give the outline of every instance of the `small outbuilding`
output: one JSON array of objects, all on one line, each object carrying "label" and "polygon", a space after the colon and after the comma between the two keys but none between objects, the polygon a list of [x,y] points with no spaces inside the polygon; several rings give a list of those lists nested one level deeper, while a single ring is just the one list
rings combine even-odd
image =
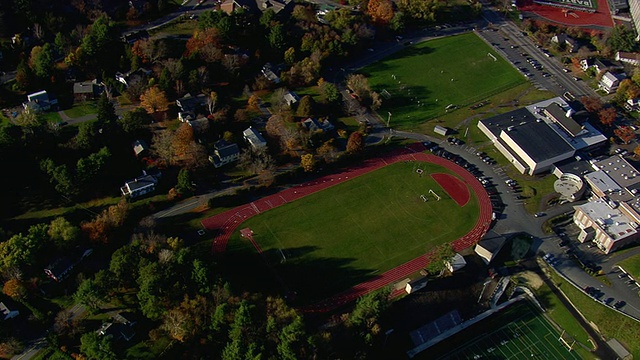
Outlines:
[{"label": "small outbuilding", "polygon": [[444,136],[446,136],[449,134],[449,130],[447,127],[439,126],[441,125],[436,125],[434,128],[434,132],[437,134]]}]

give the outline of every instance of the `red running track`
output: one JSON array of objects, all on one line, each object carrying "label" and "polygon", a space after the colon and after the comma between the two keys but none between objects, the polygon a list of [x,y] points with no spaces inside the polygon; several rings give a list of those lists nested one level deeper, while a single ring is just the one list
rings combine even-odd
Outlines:
[{"label": "red running track", "polygon": [[594,26],[604,28],[610,28],[614,26],[607,0],[597,0],[597,8],[595,12],[590,12],[575,10],[570,10],[569,13],[564,12],[565,8],[534,3],[533,0],[518,0],[518,9],[524,12],[531,12],[547,20],[557,23],[569,26],[588,27]]},{"label": "red running track", "polygon": [[466,205],[470,199],[470,193],[468,188],[465,183],[456,177],[450,174],[440,173],[430,175],[445,191],[458,205],[462,207]]},{"label": "red running track", "polygon": [[[292,187],[281,192],[235,208],[206,219],[202,221],[202,225],[208,230],[217,231],[212,248],[213,253],[220,253],[224,252],[231,235],[240,224],[247,219],[260,213],[338,184],[396,162],[414,160],[433,163],[447,168],[458,175],[476,194],[479,204],[479,215],[475,226],[464,236],[452,242],[454,250],[458,251],[470,247],[483,237],[488,230],[491,222],[492,206],[486,190],[475,177],[457,164],[436,156],[418,152],[426,150],[422,144],[417,143],[409,146],[405,149],[399,149],[379,158],[366,160],[362,164],[337,174],[327,175],[316,180]],[[409,275],[419,271],[428,265],[430,254],[420,256],[410,261],[332,297],[306,307],[302,310],[309,312],[326,312],[353,301],[369,292],[377,290],[405,278]]]}]

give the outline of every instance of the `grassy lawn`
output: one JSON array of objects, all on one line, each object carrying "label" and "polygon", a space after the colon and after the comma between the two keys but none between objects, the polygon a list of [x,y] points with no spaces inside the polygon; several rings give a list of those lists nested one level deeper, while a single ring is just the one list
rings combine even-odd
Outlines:
[{"label": "grassy lawn", "polygon": [[624,271],[628,272],[634,279],[640,279],[640,254],[633,256],[626,259],[617,264],[621,266],[626,270]]},{"label": "grassy lawn", "polygon": [[184,18],[179,20],[174,21],[167,25],[160,28],[156,29],[150,31],[151,35],[155,37],[160,37],[168,35],[192,35],[194,31],[197,27],[198,21],[195,19],[193,20]]},{"label": "grassy lawn", "polygon": [[[542,280],[537,274],[530,272],[522,279],[528,287],[535,293],[536,297],[541,303],[546,310],[546,314],[559,326],[563,329],[577,341],[582,344],[592,349],[592,345],[588,340],[589,338],[586,332],[563,304],[561,301]],[[532,277],[536,278],[533,282],[528,280]]]},{"label": "grassy lawn", "polygon": [[74,106],[70,109],[64,110],[64,112],[68,117],[72,118],[76,118],[91,114],[97,114],[97,109],[95,101],[86,101],[88,102],[83,102],[72,105]]},{"label": "grassy lawn", "polygon": [[[411,129],[427,120],[446,114],[445,108],[450,104],[463,108],[526,82],[525,78],[514,69],[491,48],[473,33],[465,34],[427,41],[410,47],[378,62],[363,68],[362,72],[367,76],[373,89],[384,95],[384,89],[391,96],[383,100],[383,104],[380,113],[385,114],[390,111],[393,115],[391,121],[397,127],[404,129]],[[494,54],[495,58],[489,57],[488,53]]]},{"label": "grassy lawn", "polygon": [[[286,284],[298,291],[300,297],[308,300],[326,297],[400,265],[427,252],[437,245],[450,242],[467,233],[475,224],[478,213],[477,200],[473,194],[468,204],[462,207],[457,205],[427,173],[450,173],[446,169],[436,165],[416,162],[396,163],[248,219],[238,229],[249,227],[254,231],[254,238]],[[231,237],[227,253],[255,253],[250,243],[242,239],[238,231]],[[421,194],[428,195],[430,188],[443,198],[437,202],[432,196],[427,203],[420,199]],[[414,171],[419,167],[425,170],[425,175],[421,177]],[[286,255],[286,262],[281,264],[282,257]],[[322,286],[312,286],[308,284],[322,284]]]},{"label": "grassy lawn", "polygon": [[640,356],[640,323],[639,323],[620,314],[608,307],[594,300],[557,275],[554,271],[549,271],[550,275],[555,284],[560,288],[587,320],[592,322],[596,325],[600,332],[606,339],[615,338],[623,344],[635,358]]},{"label": "grassy lawn", "polygon": [[47,122],[59,123],[63,120],[57,112],[44,112],[46,113],[41,113],[40,116],[43,119]]}]

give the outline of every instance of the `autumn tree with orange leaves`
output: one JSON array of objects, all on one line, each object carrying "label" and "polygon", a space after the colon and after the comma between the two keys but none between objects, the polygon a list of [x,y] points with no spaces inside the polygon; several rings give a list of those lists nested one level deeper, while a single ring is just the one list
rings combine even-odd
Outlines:
[{"label": "autumn tree with orange leaves", "polygon": [[629,127],[627,126],[623,126],[614,130],[614,134],[624,142],[625,144],[629,144],[636,136],[635,132]]},{"label": "autumn tree with orange leaves", "polygon": [[8,296],[15,300],[20,300],[25,298],[27,294],[27,290],[24,284],[21,280],[17,279],[10,279],[4,283],[3,292]]},{"label": "autumn tree with orange leaves", "polygon": [[208,28],[204,30],[196,30],[191,38],[187,41],[186,46],[185,56],[189,57],[199,52],[199,51],[207,46],[212,46],[217,48],[219,44],[220,40],[220,36],[218,30],[215,28]]},{"label": "autumn tree with orange leaves", "polygon": [[391,0],[370,0],[367,7],[367,12],[371,18],[373,23],[377,25],[382,26],[386,25],[390,22],[394,15],[393,5]]},{"label": "autumn tree with orange leaves", "polygon": [[606,126],[612,126],[615,121],[617,115],[616,111],[613,107],[609,107],[609,108],[602,109],[598,111],[598,116],[600,123]]},{"label": "autumn tree with orange leaves", "polygon": [[600,99],[595,97],[588,96],[584,96],[580,98],[580,101],[588,112],[595,113],[599,112],[603,107],[603,105]]},{"label": "autumn tree with orange leaves", "polygon": [[156,86],[153,86],[140,96],[141,106],[150,114],[154,114],[152,113],[167,111],[169,107],[169,102],[167,98],[165,93]]}]

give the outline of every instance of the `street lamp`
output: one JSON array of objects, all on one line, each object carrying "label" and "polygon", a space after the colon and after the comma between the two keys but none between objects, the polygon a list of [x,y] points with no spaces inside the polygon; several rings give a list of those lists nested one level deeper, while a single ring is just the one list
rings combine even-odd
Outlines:
[{"label": "street lamp", "polygon": [[387,127],[389,127],[390,119],[392,115],[391,111],[390,113],[389,111],[388,114]]}]

